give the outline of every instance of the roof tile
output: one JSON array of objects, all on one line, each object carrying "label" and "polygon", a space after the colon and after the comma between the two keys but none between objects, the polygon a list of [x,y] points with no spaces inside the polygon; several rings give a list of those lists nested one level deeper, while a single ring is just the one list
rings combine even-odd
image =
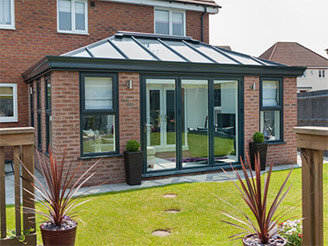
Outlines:
[{"label": "roof tile", "polygon": [[296,42],[277,42],[271,47],[263,53],[260,57],[261,58],[291,66],[296,66],[317,67],[328,67],[328,59],[322,56],[307,48]]}]

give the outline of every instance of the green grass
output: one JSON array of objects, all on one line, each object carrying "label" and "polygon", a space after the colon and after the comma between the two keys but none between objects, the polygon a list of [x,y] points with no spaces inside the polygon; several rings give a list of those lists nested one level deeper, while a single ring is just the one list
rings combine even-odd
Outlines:
[{"label": "green grass", "polygon": [[[236,189],[231,182],[218,183],[214,182],[201,183],[180,184],[161,187],[121,192],[116,192],[87,197],[92,200],[80,208],[85,211],[79,216],[86,224],[79,223],[77,239],[77,245],[203,245],[241,245],[240,241],[229,242],[227,237],[239,231],[238,230],[219,221],[224,218],[218,211],[223,210],[233,210],[211,194],[213,193],[243,209],[247,208],[240,199]],[[292,174],[289,183],[294,183],[292,189],[278,211],[285,209],[295,201],[301,198],[301,169],[295,169]],[[324,235],[328,236],[328,163],[324,167]],[[280,171],[273,174],[269,198],[273,199],[288,171]],[[172,234],[164,238],[155,237],[150,234],[153,230],[170,228]],[[13,206],[8,211],[8,228],[14,228]],[[291,215],[301,218],[301,200]],[[177,208],[182,210],[177,214],[167,214],[162,211],[170,208]],[[176,193],[178,197],[171,199],[162,197],[166,193]],[[38,230],[38,239],[40,244],[40,234]],[[325,244],[328,245],[327,236]]]}]

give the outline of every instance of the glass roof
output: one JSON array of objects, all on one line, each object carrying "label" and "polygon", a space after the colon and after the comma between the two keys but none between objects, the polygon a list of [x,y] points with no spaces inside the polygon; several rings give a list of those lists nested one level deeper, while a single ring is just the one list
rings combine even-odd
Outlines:
[{"label": "glass roof", "polygon": [[247,55],[213,46],[193,39],[191,37],[173,36],[127,32],[118,32],[118,33],[108,38],[67,53],[62,55],[68,57],[100,58],[111,59],[156,61],[191,63],[225,64],[238,65],[276,66],[286,66]]}]

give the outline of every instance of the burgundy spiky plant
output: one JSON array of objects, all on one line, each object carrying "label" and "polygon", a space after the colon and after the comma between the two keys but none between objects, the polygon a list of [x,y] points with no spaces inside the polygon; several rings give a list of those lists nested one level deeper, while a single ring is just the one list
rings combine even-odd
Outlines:
[{"label": "burgundy spiky plant", "polygon": [[[248,172],[243,161],[241,159],[242,170],[245,177],[244,182],[237,170],[232,167],[239,181],[240,187],[236,182],[232,180],[235,186],[236,186],[241,197],[253,214],[254,219],[252,220],[240,209],[219,197],[224,202],[240,212],[244,217],[246,219],[240,219],[225,211],[221,211],[222,214],[239,223],[234,223],[223,220],[220,221],[236,227],[242,230],[242,232],[228,237],[231,239],[238,239],[242,238],[241,236],[249,234],[256,234],[261,241],[262,244],[267,244],[272,237],[277,233],[277,223],[293,209],[292,206],[276,215],[275,216],[277,209],[291,188],[291,184],[284,192],[284,189],[293,169],[291,169],[271,204],[268,201],[268,194],[273,165],[273,161],[271,162],[269,172],[264,174],[264,191],[262,188],[262,182],[259,158],[259,154],[255,159],[255,176],[253,175],[253,171]],[[247,156],[249,170],[251,170],[249,159]]]},{"label": "burgundy spiky plant", "polygon": [[38,193],[34,194],[24,188],[24,190],[33,196],[33,201],[38,202],[48,211],[48,213],[35,209],[28,211],[37,214],[38,214],[46,218],[52,225],[60,227],[63,226],[63,222],[69,218],[70,219],[76,217],[76,212],[72,212],[75,208],[83,204],[88,201],[82,201],[76,198],[80,197],[90,190],[90,189],[75,197],[78,191],[90,178],[94,176],[96,172],[90,173],[91,170],[98,164],[100,160],[95,163],[78,177],[78,172],[81,167],[80,163],[77,168],[71,172],[73,162],[69,163],[66,171],[64,171],[66,154],[65,150],[62,159],[60,163],[57,162],[57,158],[53,156],[52,151],[49,149],[49,164],[37,151],[39,161],[40,169],[45,181],[45,185],[34,175],[30,172],[21,160],[20,161],[23,167],[33,178],[35,182],[22,178],[33,186]]}]

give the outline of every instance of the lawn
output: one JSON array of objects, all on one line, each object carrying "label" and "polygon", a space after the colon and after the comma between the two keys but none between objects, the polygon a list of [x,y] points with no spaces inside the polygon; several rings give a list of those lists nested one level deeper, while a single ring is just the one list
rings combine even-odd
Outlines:
[{"label": "lawn", "polygon": [[[245,205],[240,200],[235,188],[231,182],[218,183],[213,182],[193,183],[179,184],[147,189],[139,189],[131,191],[109,193],[88,197],[91,201],[82,207],[83,213],[79,216],[86,224],[79,223],[77,241],[77,245],[203,245],[241,245],[240,241],[229,242],[227,237],[239,230],[218,221],[224,218],[218,211],[223,210],[231,210],[231,208],[222,203],[218,198],[214,197],[212,193],[216,194],[224,199],[245,209]],[[289,183],[293,183],[293,187],[279,211],[285,209],[301,197],[301,169],[294,169]],[[328,163],[324,167],[324,226],[324,235],[328,236]],[[274,196],[288,171],[280,171],[273,174],[270,196]],[[156,237],[150,233],[157,229],[170,229],[171,233],[168,237]],[[13,207],[8,211],[8,228],[14,228]],[[290,216],[301,217],[301,202],[298,202],[298,207]],[[181,213],[175,214],[164,213],[164,210],[171,208],[181,209]],[[179,195],[175,198],[163,198],[164,193],[174,193]],[[40,244],[40,234],[38,230],[38,239]],[[327,236],[325,244],[328,245]]]}]

